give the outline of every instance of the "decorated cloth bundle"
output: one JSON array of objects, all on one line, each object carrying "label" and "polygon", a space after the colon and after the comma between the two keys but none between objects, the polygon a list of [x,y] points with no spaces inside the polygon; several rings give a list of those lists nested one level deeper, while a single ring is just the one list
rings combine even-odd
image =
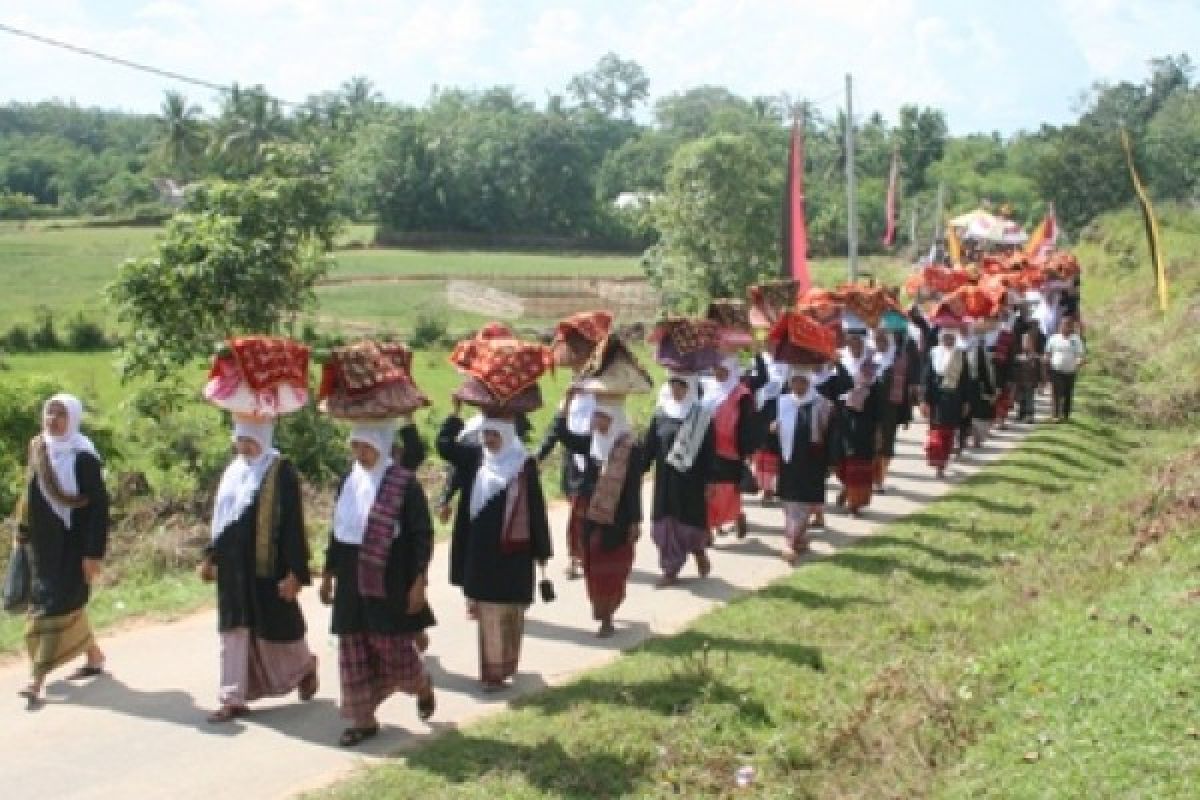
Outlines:
[{"label": "decorated cloth bundle", "polygon": [[805,313],[793,310],[784,312],[767,335],[774,361],[795,366],[817,366],[835,360],[837,352],[837,335],[829,325],[823,324]]},{"label": "decorated cloth bundle", "polygon": [[719,344],[722,349],[730,352],[754,347],[754,330],[750,322],[749,309],[745,301],[730,299],[720,299],[711,301],[705,317],[718,325]]},{"label": "decorated cloth bundle", "polygon": [[688,317],[671,317],[660,319],[647,339],[656,345],[655,361],[670,370],[682,373],[696,373],[711,369],[721,363],[723,355],[720,351],[720,335],[717,323],[711,320]]},{"label": "decorated cloth bundle", "polygon": [[795,309],[802,312],[823,324],[834,324],[840,319],[843,308],[843,299],[839,293],[816,287],[812,287],[798,298]]},{"label": "decorated cloth bundle", "polygon": [[840,301],[843,311],[862,321],[868,329],[879,327],[883,314],[889,310],[899,310],[899,306],[894,296],[881,286],[866,286],[855,284],[847,284],[838,288],[834,295]]},{"label": "decorated cloth bundle", "polygon": [[761,329],[770,329],[785,311],[792,309],[797,301],[799,286],[796,281],[785,280],[765,283],[749,287],[747,291],[750,303],[749,320],[753,327]]},{"label": "decorated cloth bundle", "polygon": [[607,337],[611,330],[613,317],[609,311],[598,310],[578,313],[561,320],[557,325],[551,345],[555,362],[560,367],[577,368],[587,362],[597,345]]},{"label": "decorated cloth bundle", "polygon": [[652,391],[654,383],[651,377],[622,339],[614,334],[610,334],[597,346],[588,362],[581,368],[575,384],[580,390],[601,395],[616,395],[643,394]]},{"label": "decorated cloth bundle", "polygon": [[926,267],[910,276],[905,283],[905,290],[908,295],[920,300],[925,300],[939,298],[971,283],[972,275],[968,270],[961,268],[950,268],[934,265]]},{"label": "decorated cloth bundle", "polygon": [[298,411],[308,403],[308,386],[309,350],[307,346],[284,337],[253,335],[230,339],[215,356],[203,392],[204,398],[221,409],[249,417],[268,418]]},{"label": "decorated cloth bundle", "polygon": [[459,342],[450,356],[450,362],[465,375],[464,384],[453,394],[457,398],[494,416],[529,412],[541,407],[542,399],[537,383],[543,374],[555,366],[551,349],[543,345],[510,338],[481,339],[474,338]]},{"label": "decorated cloth bundle", "polygon": [[412,352],[400,343],[380,343],[369,339],[331,350],[329,359],[323,364],[321,382],[318,394],[318,408],[336,418],[351,420],[385,419],[409,414],[430,404],[427,398],[414,383],[411,376]]}]

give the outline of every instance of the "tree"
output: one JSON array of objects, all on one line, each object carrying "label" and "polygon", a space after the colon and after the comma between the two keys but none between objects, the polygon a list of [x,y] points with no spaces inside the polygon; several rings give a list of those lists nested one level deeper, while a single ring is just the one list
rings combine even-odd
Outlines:
[{"label": "tree", "polygon": [[750,135],[721,134],[683,145],[672,160],[664,195],[653,205],[651,214],[662,240],[648,251],[642,262],[651,281],[664,291],[667,304],[696,311],[712,297],[742,297],[748,285],[778,271],[779,249],[779,207],[782,184],[782,165],[774,164],[758,140]]},{"label": "tree", "polygon": [[222,167],[222,174],[231,178],[240,178],[254,174],[262,168],[265,144],[285,138],[288,126],[277,99],[271,97],[260,85],[246,89],[235,85],[225,95],[221,112],[216,121],[213,143],[214,153]]},{"label": "tree", "polygon": [[123,350],[123,374],[127,377],[149,374],[160,380],[212,352],[214,346],[235,333],[277,333],[289,317],[314,301],[313,286],[329,267],[327,256],[335,231],[332,182],[307,146],[266,147],[263,173],[242,183],[217,181],[204,184],[190,194],[186,208],[169,222],[152,257],[126,260],[108,291],[130,333]]},{"label": "tree", "polygon": [[1200,91],[1194,90],[1175,91],[1152,119],[1147,127],[1143,146],[1147,168],[1147,181],[1155,194],[1163,197],[1181,199],[1196,198],[1200,192]]},{"label": "tree", "polygon": [[192,175],[198,158],[204,151],[206,140],[201,108],[197,105],[190,103],[181,92],[170,90],[165,93],[158,120],[159,132],[159,153],[167,167],[174,171],[174,176],[185,179]]},{"label": "tree", "polygon": [[632,119],[634,112],[649,97],[649,80],[643,68],[635,61],[621,59],[616,53],[610,52],[600,58],[596,65],[591,71],[574,76],[567,85],[567,92],[581,107],[597,111],[607,117],[618,116],[623,119]]},{"label": "tree", "polygon": [[944,112],[934,109],[905,105],[900,108],[898,124],[895,135],[907,188],[912,192],[920,192],[929,185],[927,169],[942,157],[948,137],[948,128]]},{"label": "tree", "polygon": [[713,86],[702,86],[660,98],[655,105],[655,116],[662,129],[682,139],[693,139],[717,132],[736,132],[739,123],[753,124],[760,119],[755,107],[749,102],[725,88]]}]

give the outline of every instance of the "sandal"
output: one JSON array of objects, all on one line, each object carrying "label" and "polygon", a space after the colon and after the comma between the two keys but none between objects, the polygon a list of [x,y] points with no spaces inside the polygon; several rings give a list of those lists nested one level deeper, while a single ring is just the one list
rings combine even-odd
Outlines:
[{"label": "sandal", "polygon": [[343,747],[353,747],[358,745],[365,741],[378,735],[380,728],[378,724],[368,727],[350,727],[345,729],[338,740],[338,744]]},{"label": "sandal", "polygon": [[67,676],[66,680],[73,681],[85,680],[97,677],[103,675],[105,671],[103,663],[96,665],[86,665],[77,669],[77,670]]},{"label": "sandal", "polygon": [[207,722],[211,724],[224,724],[232,721],[237,718],[245,716],[249,713],[249,708],[245,706],[223,706],[211,714],[207,718]]},{"label": "sandal", "polygon": [[436,710],[436,696],[430,687],[427,693],[417,698],[417,705],[418,717],[422,722],[427,721],[432,718]]},{"label": "sandal", "polygon": [[313,670],[301,680],[298,686],[298,693],[299,699],[303,702],[309,702],[315,697],[319,689],[319,678],[316,666],[315,664]]},{"label": "sandal", "polygon": [[36,702],[40,699],[41,687],[31,683],[16,692],[18,696],[27,700],[32,704]]}]

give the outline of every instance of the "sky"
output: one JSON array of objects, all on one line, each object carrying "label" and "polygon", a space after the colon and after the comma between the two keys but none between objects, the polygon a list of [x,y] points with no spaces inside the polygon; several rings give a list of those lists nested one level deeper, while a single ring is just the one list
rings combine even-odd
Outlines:
[{"label": "sky", "polygon": [[[368,75],[387,99],[420,106],[435,86],[473,88],[508,84],[539,105],[609,51],[643,65],[653,98],[705,84],[724,86],[744,96],[786,94],[811,100],[828,116],[844,105],[845,74],[854,75],[856,117],[876,110],[892,121],[900,105],[911,102],[945,109],[952,133],[1030,130],[1074,119],[1082,93],[1096,81],[1144,80],[1149,59],[1194,48],[1200,28],[1200,0],[643,0],[193,0],[0,0],[0,23],[221,84],[261,84],[280,99],[300,101],[356,75]],[[72,100],[81,105],[155,112],[166,89],[179,89],[211,109],[214,94],[0,33],[0,101]]]}]

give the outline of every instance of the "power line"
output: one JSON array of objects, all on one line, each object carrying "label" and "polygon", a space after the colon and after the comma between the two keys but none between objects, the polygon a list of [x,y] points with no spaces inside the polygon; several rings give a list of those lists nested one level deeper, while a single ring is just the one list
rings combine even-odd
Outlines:
[{"label": "power line", "polygon": [[[223,93],[231,91],[232,87],[170,70],[111,55],[25,30],[0,22],[0,32],[6,33],[77,54],[107,62],[115,65]],[[301,104],[275,98],[281,105],[299,107]]]}]

